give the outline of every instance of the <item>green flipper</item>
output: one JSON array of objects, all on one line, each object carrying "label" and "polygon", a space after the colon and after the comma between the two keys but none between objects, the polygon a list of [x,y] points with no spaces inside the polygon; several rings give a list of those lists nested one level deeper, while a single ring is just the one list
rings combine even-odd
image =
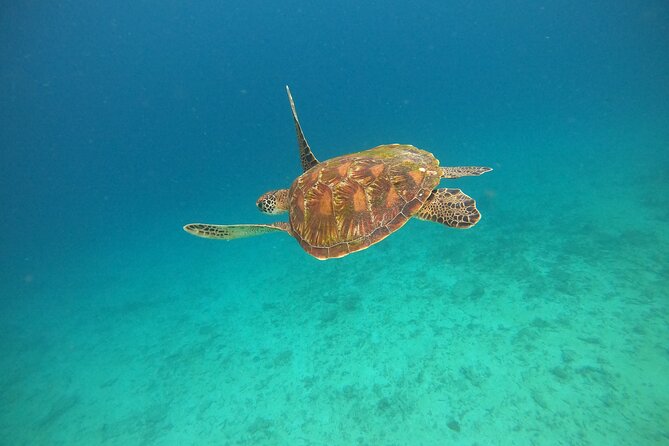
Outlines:
[{"label": "green flipper", "polygon": [[434,190],[421,209],[416,216],[421,219],[440,223],[453,228],[465,229],[474,225],[480,220],[481,216],[477,209],[475,200],[465,194],[459,189],[447,189],[443,188]]},{"label": "green flipper", "polygon": [[457,178],[465,176],[478,176],[482,174],[493,170],[489,167],[467,166],[460,166],[458,167],[442,167],[442,178]]},{"label": "green flipper", "polygon": [[290,104],[295,125],[299,149],[300,159],[304,172],[319,163],[313,154],[307,142],[298,119],[294,102],[288,86],[286,88]]},{"label": "green flipper", "polygon": [[229,240],[260,235],[278,231],[290,232],[288,223],[280,222],[271,224],[249,224],[227,225],[222,225],[202,224],[198,223],[185,225],[183,229],[187,232],[193,235],[204,238]]}]

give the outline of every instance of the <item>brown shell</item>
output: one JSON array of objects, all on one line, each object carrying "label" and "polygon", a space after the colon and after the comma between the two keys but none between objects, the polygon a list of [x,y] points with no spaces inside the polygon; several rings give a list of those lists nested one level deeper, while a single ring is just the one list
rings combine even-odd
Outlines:
[{"label": "brown shell", "polygon": [[420,209],[441,178],[439,162],[432,154],[409,145],[390,144],[380,146],[364,151],[331,159],[312,167],[294,181],[289,191],[290,207],[290,222],[294,236],[308,253],[320,259],[341,257],[353,252],[364,249],[383,239],[406,223],[408,219]]}]

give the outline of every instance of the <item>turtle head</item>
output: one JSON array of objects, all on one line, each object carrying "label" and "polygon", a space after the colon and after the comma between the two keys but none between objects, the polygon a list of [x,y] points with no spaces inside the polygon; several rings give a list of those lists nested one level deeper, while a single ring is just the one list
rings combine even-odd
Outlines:
[{"label": "turtle head", "polygon": [[258,199],[256,203],[261,212],[269,214],[279,214],[287,211],[289,206],[288,199],[288,189],[282,189],[267,192]]}]

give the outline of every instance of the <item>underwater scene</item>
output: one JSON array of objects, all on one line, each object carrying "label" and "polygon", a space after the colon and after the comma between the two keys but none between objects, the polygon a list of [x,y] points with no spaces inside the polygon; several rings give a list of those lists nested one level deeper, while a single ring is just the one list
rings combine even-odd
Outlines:
[{"label": "underwater scene", "polygon": [[[3,2],[0,16],[0,445],[669,445],[669,4],[665,1],[369,1],[176,1],[92,2],[66,0],[54,2]],[[286,86],[290,87],[296,113],[292,114]]]}]

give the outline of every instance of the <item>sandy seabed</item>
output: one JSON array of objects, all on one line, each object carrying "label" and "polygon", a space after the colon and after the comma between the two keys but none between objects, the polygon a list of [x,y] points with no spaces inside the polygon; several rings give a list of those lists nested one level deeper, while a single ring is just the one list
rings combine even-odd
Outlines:
[{"label": "sandy seabed", "polygon": [[669,202],[653,193],[659,184],[651,181],[634,189],[607,185],[606,195],[552,196],[535,191],[506,191],[515,201],[505,201],[505,193],[478,186],[477,197],[485,219],[467,232],[415,220],[380,245],[340,260],[320,262],[306,256],[292,239],[280,235],[220,244],[174,235],[179,244],[146,250],[141,241],[127,242],[125,251],[98,253],[95,263],[72,259],[49,272],[19,279],[10,290],[15,297],[2,319],[2,354],[0,381],[0,439],[10,445],[168,445],[181,444],[272,445],[520,445],[659,445],[669,443],[669,349],[669,230]]}]

